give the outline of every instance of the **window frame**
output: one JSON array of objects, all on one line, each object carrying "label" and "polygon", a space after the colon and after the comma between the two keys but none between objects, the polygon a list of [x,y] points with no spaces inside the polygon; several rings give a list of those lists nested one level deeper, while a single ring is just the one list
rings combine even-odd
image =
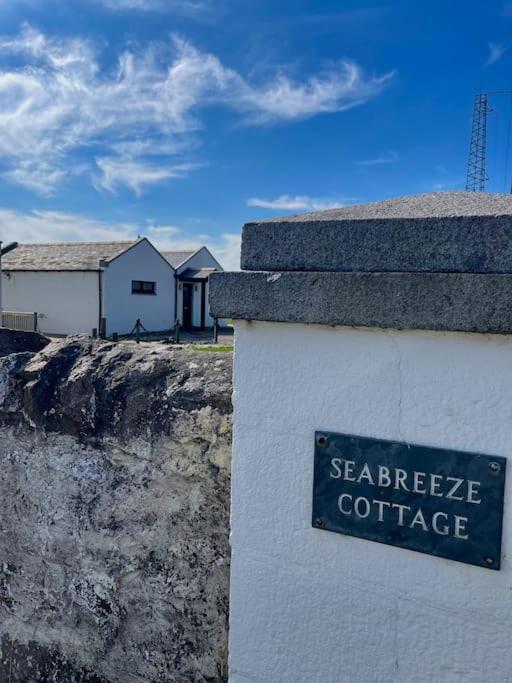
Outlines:
[{"label": "window frame", "polygon": [[[132,295],[148,295],[152,296],[157,294],[156,289],[156,281],[131,280],[131,291]],[[151,285],[150,289],[145,289],[145,285]]]}]

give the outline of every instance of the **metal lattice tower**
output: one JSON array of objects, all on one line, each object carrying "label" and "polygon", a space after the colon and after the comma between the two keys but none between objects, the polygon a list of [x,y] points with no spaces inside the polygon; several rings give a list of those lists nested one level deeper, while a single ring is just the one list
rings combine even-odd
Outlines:
[{"label": "metal lattice tower", "polygon": [[475,95],[471,137],[469,156],[466,183],[466,190],[470,191],[481,192],[485,191],[485,185],[487,178],[486,167],[487,125],[487,115],[492,110],[488,103],[488,97],[486,93],[479,93]]}]

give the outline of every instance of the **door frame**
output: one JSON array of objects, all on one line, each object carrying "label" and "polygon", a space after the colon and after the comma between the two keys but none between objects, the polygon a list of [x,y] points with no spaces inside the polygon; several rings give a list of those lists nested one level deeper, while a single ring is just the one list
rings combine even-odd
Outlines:
[{"label": "door frame", "polygon": [[[194,289],[194,282],[182,282],[182,324],[184,329],[193,329],[193,311]],[[189,307],[188,316],[189,320],[187,322],[185,315],[185,289],[189,294]]]}]

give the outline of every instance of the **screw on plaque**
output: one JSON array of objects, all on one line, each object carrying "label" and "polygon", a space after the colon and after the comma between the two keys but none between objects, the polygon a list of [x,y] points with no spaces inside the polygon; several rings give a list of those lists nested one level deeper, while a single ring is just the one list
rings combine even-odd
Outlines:
[{"label": "screw on plaque", "polygon": [[487,565],[491,565],[494,564],[494,558],[490,557],[491,556],[486,556],[485,558],[484,556],[484,560]]},{"label": "screw on plaque", "polygon": [[316,518],[315,521],[315,526],[322,528],[325,526],[325,523],[323,519],[321,518]]},{"label": "screw on plaque", "polygon": [[501,469],[499,464],[495,462],[491,462],[489,465],[489,468],[493,474],[497,474],[500,472],[500,468]]},{"label": "screw on plaque", "polygon": [[317,443],[318,445],[323,446],[326,444],[327,438],[323,435],[319,435],[317,438]]}]

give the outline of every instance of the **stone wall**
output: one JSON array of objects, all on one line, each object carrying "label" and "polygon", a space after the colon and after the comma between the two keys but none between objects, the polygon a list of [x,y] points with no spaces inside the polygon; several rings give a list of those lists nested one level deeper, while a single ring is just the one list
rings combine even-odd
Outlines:
[{"label": "stone wall", "polygon": [[38,353],[23,352],[0,357],[0,681],[91,681],[95,682],[226,681],[229,553],[228,540],[230,447],[231,439],[231,354],[201,353],[157,345],[116,344],[72,338],[51,343]]}]

